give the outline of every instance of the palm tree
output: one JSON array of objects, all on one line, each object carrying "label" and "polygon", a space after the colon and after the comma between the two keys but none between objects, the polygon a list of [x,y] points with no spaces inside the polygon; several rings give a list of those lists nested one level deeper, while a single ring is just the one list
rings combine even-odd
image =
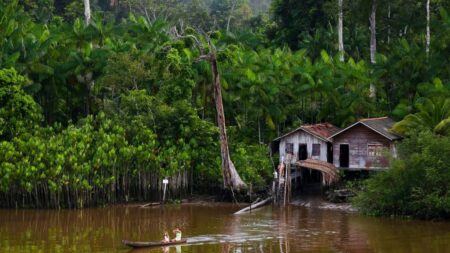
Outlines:
[{"label": "palm tree", "polygon": [[417,113],[407,115],[403,120],[395,124],[392,129],[396,132],[403,134],[407,134],[412,132],[414,130],[428,130],[436,134],[443,135],[450,135],[450,98],[442,97],[436,97],[431,99],[427,98],[420,102],[414,106],[418,109]]}]

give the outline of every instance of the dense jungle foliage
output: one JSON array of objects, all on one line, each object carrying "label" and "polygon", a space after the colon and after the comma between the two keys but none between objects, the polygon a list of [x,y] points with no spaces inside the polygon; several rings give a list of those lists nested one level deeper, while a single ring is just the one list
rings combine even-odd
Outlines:
[{"label": "dense jungle foliage", "polygon": [[[369,0],[343,1],[343,15],[344,61],[340,60],[337,28],[338,0],[309,1],[205,0],[133,1],[99,0],[90,2],[91,18],[85,18],[83,1],[53,0],[9,0],[0,2],[0,206],[76,207],[117,201],[158,199],[161,187],[159,179],[170,176],[173,197],[179,197],[188,192],[204,191],[222,186],[222,175],[210,65],[200,59],[210,39],[217,52],[232,160],[244,181],[262,188],[271,177],[273,165],[267,146],[273,138],[303,123],[329,122],[343,127],[361,117],[389,116],[402,121],[396,130],[406,134],[412,129],[432,130],[434,136],[448,136],[450,120],[439,106],[449,104],[450,78],[450,3],[446,1],[431,1],[430,22],[427,22],[426,1],[377,1],[377,47],[376,62],[370,62],[368,20],[371,10]],[[372,84],[377,89],[373,97],[369,90]],[[430,44],[426,38],[428,23],[430,28]]]}]

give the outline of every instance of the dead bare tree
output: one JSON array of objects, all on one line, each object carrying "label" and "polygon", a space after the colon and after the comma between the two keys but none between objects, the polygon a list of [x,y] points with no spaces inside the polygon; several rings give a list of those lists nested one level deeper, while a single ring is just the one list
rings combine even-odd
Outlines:
[{"label": "dead bare tree", "polygon": [[208,60],[210,64],[213,80],[214,92],[214,96],[216,108],[217,120],[220,132],[220,142],[222,162],[223,173],[224,181],[224,185],[230,187],[231,189],[235,189],[239,190],[246,187],[246,184],[242,180],[239,175],[230,157],[227,134],[226,131],[225,116],[223,106],[223,102],[222,98],[221,89],[220,75],[218,70],[216,54],[215,50],[210,41],[208,41],[209,51],[209,55]]},{"label": "dead bare tree", "polygon": [[207,36],[208,44],[208,53],[205,53],[205,50],[200,42],[196,37],[192,35],[180,36],[175,27],[171,32],[178,38],[186,38],[188,37],[194,40],[200,54],[197,61],[206,60],[209,64],[211,69],[214,92],[214,96],[216,111],[217,122],[219,129],[220,144],[221,152],[224,187],[228,187],[232,190],[242,190],[248,186],[244,183],[236,169],[234,164],[231,159],[229,150],[224,109],[223,108],[223,102],[221,90],[220,74],[218,68],[216,50],[210,39]]}]

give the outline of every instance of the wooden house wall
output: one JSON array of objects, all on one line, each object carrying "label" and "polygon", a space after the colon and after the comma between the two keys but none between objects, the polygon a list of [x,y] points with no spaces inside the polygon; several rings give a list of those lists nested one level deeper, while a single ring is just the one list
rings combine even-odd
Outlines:
[{"label": "wooden house wall", "polygon": [[[340,144],[349,144],[349,168],[354,169],[374,168],[378,168],[381,166],[371,163],[368,159],[368,144],[381,144],[385,148],[392,152],[396,152],[392,148],[394,144],[390,140],[367,127],[360,124],[355,126],[340,134],[333,138],[333,162],[336,167],[340,167]],[[383,167],[387,167],[388,165],[386,160],[385,162]]]},{"label": "wooden house wall", "polygon": [[[280,157],[280,163],[283,156],[286,158],[286,143],[293,143],[294,153],[293,157],[292,162],[296,162],[298,159],[299,144],[307,144],[307,152],[308,158],[320,160],[327,161],[327,142],[324,141],[312,135],[301,130],[284,137],[280,141],[279,149]],[[320,156],[312,156],[312,148],[313,144],[320,144]]]}]

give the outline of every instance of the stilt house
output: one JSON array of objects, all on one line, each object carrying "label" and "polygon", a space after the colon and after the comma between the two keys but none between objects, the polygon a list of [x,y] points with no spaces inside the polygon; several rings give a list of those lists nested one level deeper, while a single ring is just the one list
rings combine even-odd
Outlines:
[{"label": "stilt house", "polygon": [[389,131],[395,122],[388,117],[363,119],[343,129],[338,128],[329,123],[310,125],[304,125],[275,139],[271,145],[273,152],[279,152],[280,158],[278,169],[280,175],[282,175],[278,181],[278,187],[274,187],[276,199],[284,203],[289,202],[292,186],[301,188],[305,185],[316,185],[320,183],[324,185],[329,185],[339,180],[338,170],[370,170],[383,169],[389,166],[389,157],[396,157],[396,144],[402,137]]},{"label": "stilt house", "polygon": [[389,131],[395,122],[391,119],[387,117],[371,118],[363,119],[343,129],[338,128],[329,123],[324,123],[312,125],[304,125],[275,139],[272,145],[274,152],[279,152],[280,158],[280,163],[286,162],[286,158],[289,158],[290,163],[312,169],[317,169],[318,166],[323,168],[324,166],[333,171],[338,169],[351,170],[381,169],[389,166],[389,157],[396,157],[397,154],[395,145],[402,137]]},{"label": "stilt house", "polygon": [[[280,164],[285,163],[294,166],[287,166],[290,168],[296,168],[295,172],[292,173],[290,177],[296,180],[299,176],[301,182],[305,180],[321,181],[324,185],[337,181],[339,177],[336,169],[333,164],[333,144],[328,138],[341,129],[329,123],[323,123],[312,125],[304,125],[286,134],[275,139],[273,143],[274,151],[280,153]],[[302,169],[306,169],[307,173]]]},{"label": "stilt house", "polygon": [[334,155],[333,156],[333,163],[335,167],[342,169],[360,170],[363,169],[382,169],[389,166],[389,157],[397,157],[396,144],[402,137],[389,131],[395,122],[391,119],[387,117],[380,118],[372,118],[362,119],[355,123],[333,134],[329,138],[333,144]]},{"label": "stilt house", "polygon": [[328,138],[332,135],[340,130],[340,129],[329,123],[320,123],[322,124],[308,125],[303,125],[294,130],[279,137],[274,140],[274,143],[279,146],[280,162],[289,155],[292,158],[290,163],[294,163],[300,160],[313,159],[332,163],[333,155],[332,149],[333,147],[331,142]]}]

